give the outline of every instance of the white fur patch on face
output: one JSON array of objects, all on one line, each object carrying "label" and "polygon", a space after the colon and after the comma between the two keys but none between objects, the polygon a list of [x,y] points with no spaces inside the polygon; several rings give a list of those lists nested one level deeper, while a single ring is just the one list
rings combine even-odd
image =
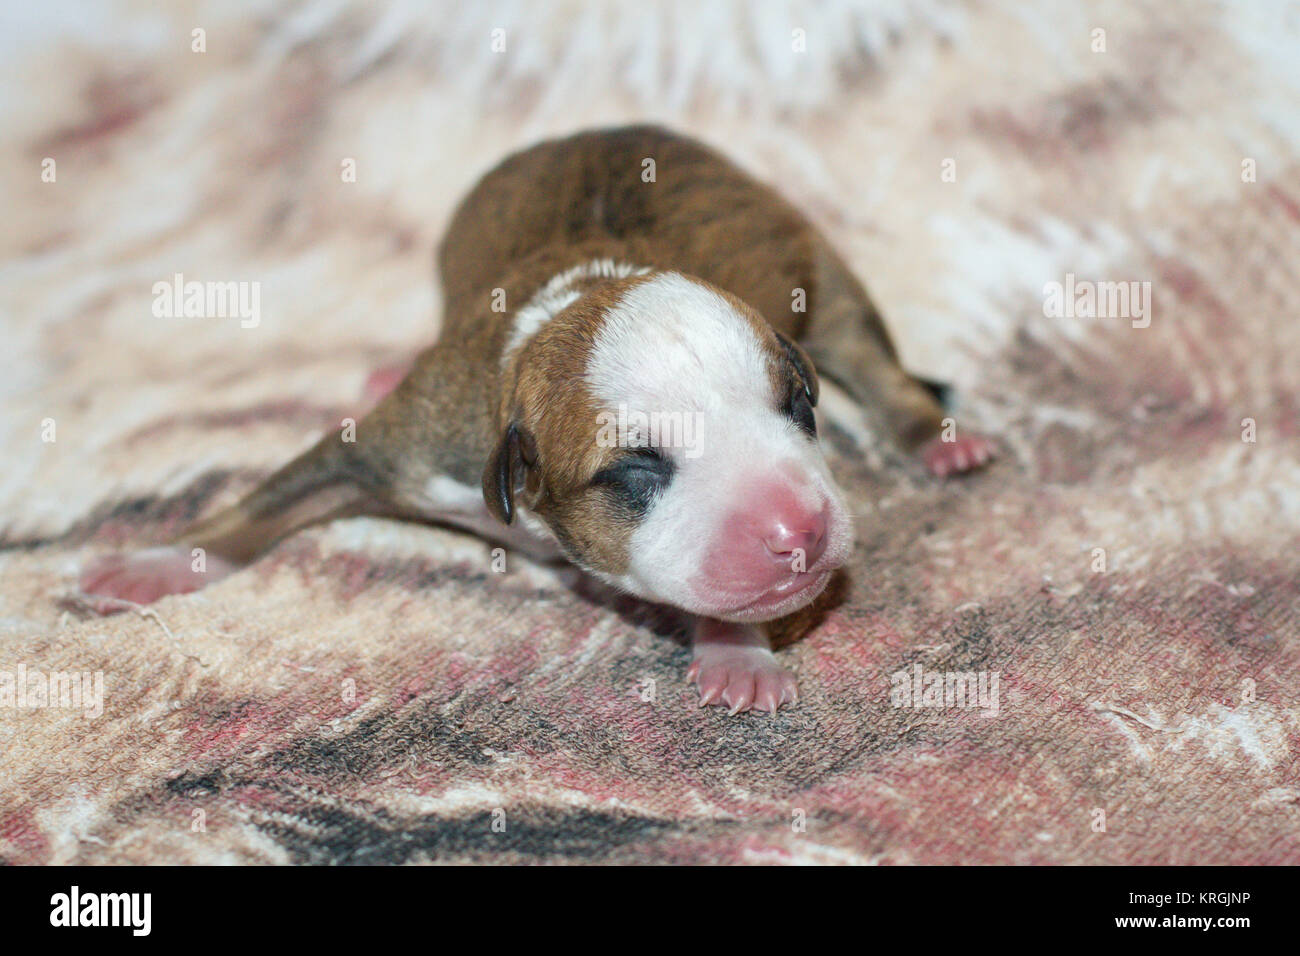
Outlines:
[{"label": "white fur patch on face", "polygon": [[766,353],[748,321],[726,299],[711,288],[676,273],[664,273],[629,290],[605,318],[585,375],[596,397],[615,409],[621,403],[648,411],[700,411],[719,410],[759,398],[770,404]]},{"label": "white fur patch on face", "polygon": [[750,583],[735,569],[763,563],[752,552],[762,541],[746,543],[734,530],[738,514],[768,507],[761,489],[780,484],[797,508],[828,514],[825,566],[837,566],[847,555],[853,537],[847,511],[816,442],[799,429],[781,407],[770,372],[771,358],[750,321],[711,287],[677,274],[665,273],[631,288],[605,318],[590,357],[585,379],[606,414],[630,423],[628,445],[642,444],[645,438],[675,464],[672,479],[631,533],[628,573],[613,583],[637,595],[714,617],[757,598],[768,585]]},{"label": "white fur patch on face", "polygon": [[516,313],[502,357],[503,364],[514,351],[521,346],[551,319],[577,300],[583,294],[574,287],[586,280],[601,278],[620,278],[647,273],[650,269],[609,259],[600,259],[581,264],[554,276]]}]

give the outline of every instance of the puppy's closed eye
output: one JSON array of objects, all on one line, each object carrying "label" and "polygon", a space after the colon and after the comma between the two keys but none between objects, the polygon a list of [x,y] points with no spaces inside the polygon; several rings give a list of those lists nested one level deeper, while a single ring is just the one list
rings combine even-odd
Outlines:
[{"label": "puppy's closed eye", "polygon": [[788,391],[780,409],[785,414],[802,430],[812,438],[816,439],[816,424],[812,409],[818,404],[819,384],[816,372],[807,354],[791,339],[777,332],[776,337],[784,352],[783,376],[788,383]]},{"label": "puppy's closed eye", "polygon": [[810,389],[796,376],[792,381],[791,391],[782,410],[798,427],[811,437],[815,439],[817,433],[812,399]]},{"label": "puppy's closed eye", "polygon": [[674,462],[660,455],[656,449],[649,447],[635,448],[598,472],[591,478],[591,485],[606,489],[620,505],[634,515],[644,515],[657,497],[671,481],[675,468]]}]

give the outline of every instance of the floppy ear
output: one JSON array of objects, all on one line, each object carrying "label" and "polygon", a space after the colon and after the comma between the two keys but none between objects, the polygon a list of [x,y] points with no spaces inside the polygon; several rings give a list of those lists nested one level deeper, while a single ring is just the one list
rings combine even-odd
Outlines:
[{"label": "floppy ear", "polygon": [[819,392],[819,381],[814,365],[805,351],[796,342],[779,332],[775,333],[792,365],[803,382],[807,396],[811,405],[816,406],[818,402]]},{"label": "floppy ear", "polygon": [[525,429],[511,421],[488,461],[483,474],[482,487],[486,507],[496,519],[507,525],[511,525],[514,515],[514,495],[517,489],[524,481],[527,469],[536,463],[536,446],[532,435]]}]

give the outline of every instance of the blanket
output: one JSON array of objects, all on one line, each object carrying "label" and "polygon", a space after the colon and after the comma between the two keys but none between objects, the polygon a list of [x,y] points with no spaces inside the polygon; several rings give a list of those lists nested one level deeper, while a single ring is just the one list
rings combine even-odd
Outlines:
[{"label": "blanket", "polygon": [[[768,2],[378,4],[309,0],[300,3],[12,5],[6,12],[0,188],[4,190],[0,514],[0,858],[9,863],[1018,863],[1300,863],[1300,109],[1300,15],[1287,3],[828,0],[800,7]],[[801,702],[772,716],[698,707],[682,633],[659,612],[512,553],[496,568],[489,544],[452,530],[358,517],[298,533],[254,565],[203,591],[104,616],[78,590],[78,569],[97,554],[154,544],[228,503],[358,409],[370,371],[406,359],[437,336],[440,300],[431,255],[457,199],[508,151],[579,128],[659,121],[715,145],[795,202],[831,236],[877,299],[911,371],[953,384],[954,415],[999,441],[993,467],[959,480],[930,479],[874,435],[840,392],[828,387],[822,443],[856,517],[857,550],[813,627],[778,651],[800,678]],[[214,282],[231,295],[192,314],[175,288]]]}]

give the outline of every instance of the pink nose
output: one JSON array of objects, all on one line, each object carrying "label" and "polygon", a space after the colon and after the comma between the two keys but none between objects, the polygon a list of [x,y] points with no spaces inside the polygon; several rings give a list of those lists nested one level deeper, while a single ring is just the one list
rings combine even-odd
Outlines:
[{"label": "pink nose", "polygon": [[802,571],[810,568],[825,553],[827,520],[825,507],[821,511],[813,512],[798,508],[777,510],[766,517],[763,532],[761,536],[769,554],[775,561],[792,566],[801,553],[803,561]]}]

